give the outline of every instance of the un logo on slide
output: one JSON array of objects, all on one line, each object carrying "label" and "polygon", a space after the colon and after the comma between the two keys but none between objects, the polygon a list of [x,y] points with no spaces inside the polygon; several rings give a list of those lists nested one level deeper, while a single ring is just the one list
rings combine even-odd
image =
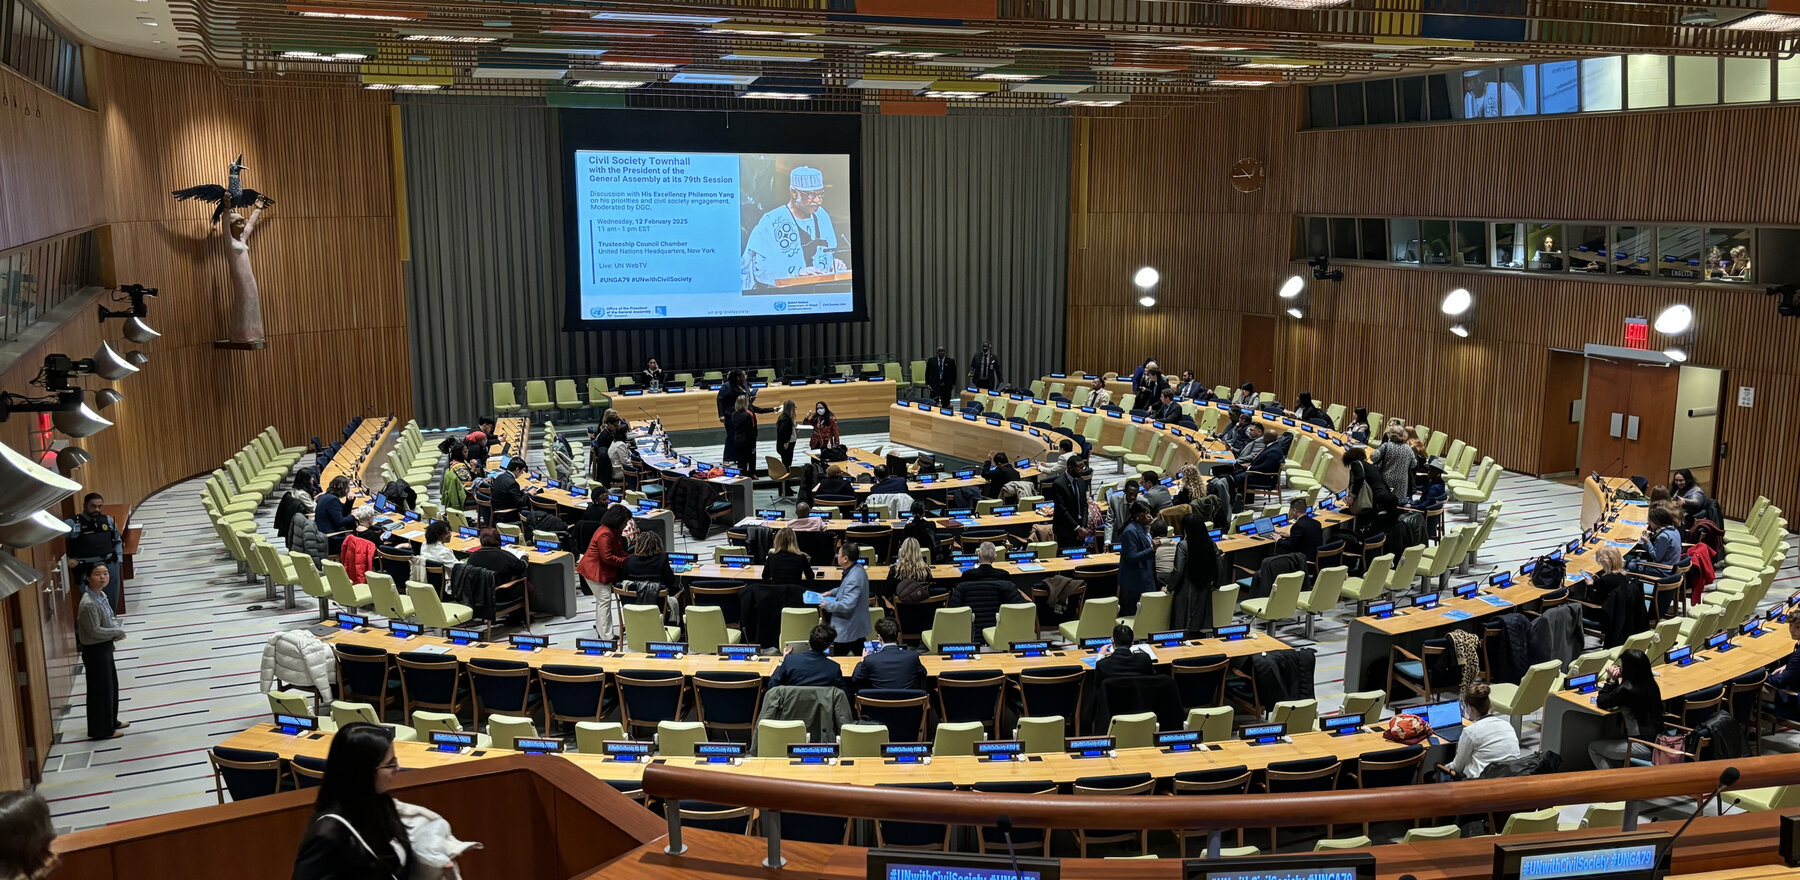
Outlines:
[{"label": "un logo on slide", "polygon": [[783,312],[786,308],[786,303],[783,301],[775,301],[772,306],[773,310],[777,312]]}]

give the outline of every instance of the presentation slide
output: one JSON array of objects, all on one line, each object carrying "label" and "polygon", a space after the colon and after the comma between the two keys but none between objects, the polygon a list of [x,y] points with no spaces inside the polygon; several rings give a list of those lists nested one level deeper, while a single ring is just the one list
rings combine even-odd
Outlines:
[{"label": "presentation slide", "polygon": [[580,278],[579,309],[583,319],[599,321],[667,320],[848,314],[854,311],[851,263],[853,240],[848,154],[738,153],[583,149],[574,152]]}]

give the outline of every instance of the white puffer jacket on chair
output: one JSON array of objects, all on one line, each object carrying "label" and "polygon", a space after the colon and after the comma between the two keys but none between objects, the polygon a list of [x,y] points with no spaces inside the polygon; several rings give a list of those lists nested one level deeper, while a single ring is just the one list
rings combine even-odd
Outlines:
[{"label": "white puffer jacket on chair", "polygon": [[315,688],[320,694],[322,703],[329,704],[332,698],[332,686],[335,658],[330,648],[310,632],[303,630],[289,630],[270,637],[263,650],[260,672],[260,689],[266,693],[271,689],[276,681]]}]

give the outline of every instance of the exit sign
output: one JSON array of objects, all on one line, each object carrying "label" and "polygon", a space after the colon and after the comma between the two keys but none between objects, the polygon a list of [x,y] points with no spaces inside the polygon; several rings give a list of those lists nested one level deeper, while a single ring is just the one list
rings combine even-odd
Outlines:
[{"label": "exit sign", "polygon": [[1645,350],[1649,348],[1649,324],[1645,318],[1626,318],[1624,325],[1624,343],[1626,347],[1634,349]]}]

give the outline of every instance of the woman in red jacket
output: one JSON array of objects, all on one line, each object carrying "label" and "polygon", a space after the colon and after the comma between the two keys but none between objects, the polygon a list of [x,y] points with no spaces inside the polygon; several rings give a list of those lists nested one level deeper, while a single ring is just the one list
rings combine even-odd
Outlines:
[{"label": "woman in red jacket", "polygon": [[621,504],[613,504],[604,514],[577,566],[577,572],[587,583],[596,600],[596,630],[599,638],[617,638],[620,622],[613,589],[620,581],[628,555],[623,535],[626,525],[633,519],[630,509]]},{"label": "woman in red jacket", "polygon": [[374,509],[371,505],[363,505],[354,510],[353,517],[356,528],[353,533],[345,535],[340,550],[340,562],[353,583],[360,584],[366,583],[366,574],[374,567],[377,548],[375,541],[380,532],[373,527]]}]

